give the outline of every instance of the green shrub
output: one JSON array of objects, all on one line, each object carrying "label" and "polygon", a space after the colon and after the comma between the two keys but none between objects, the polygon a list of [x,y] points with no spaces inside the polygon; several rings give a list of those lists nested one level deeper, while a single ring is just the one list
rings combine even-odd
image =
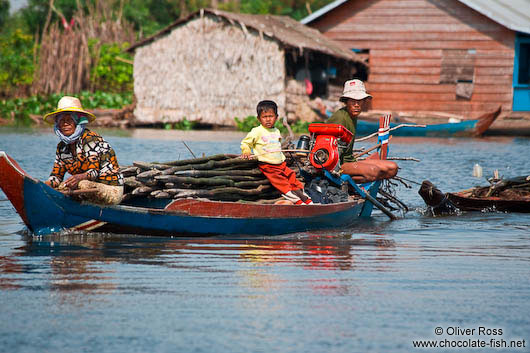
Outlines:
[{"label": "green shrub", "polygon": [[[104,109],[118,109],[123,107],[132,103],[133,99],[133,95],[132,91],[130,91],[119,93],[113,93],[98,91],[94,92],[82,91],[78,96],[82,103],[84,108],[89,109],[93,109],[97,108]],[[63,94],[59,95],[59,100],[62,95]],[[55,104],[57,104],[58,98]]]},{"label": "green shrub", "polygon": [[133,87],[133,65],[118,58],[128,61],[132,61],[132,56],[122,51],[130,46],[128,43],[116,44],[118,43],[108,44],[102,44],[99,48],[99,50],[95,50],[97,41],[93,39],[88,42],[91,54],[96,64],[92,69],[90,75],[90,81],[95,89],[110,92],[118,92],[131,91]]},{"label": "green shrub", "polygon": [[247,116],[245,119],[241,120],[237,117],[234,118],[236,125],[237,130],[240,131],[248,132],[253,128],[259,126],[260,124],[256,116]]},{"label": "green shrub", "polygon": [[[0,117],[9,120],[13,117],[12,124],[18,126],[28,126],[32,124],[32,120],[30,118],[30,114],[35,115],[43,115],[56,110],[58,100],[66,94],[52,94],[45,96],[38,95],[27,98],[19,98],[4,100],[0,100]],[[85,91],[78,95],[85,109],[89,110],[97,108],[106,109],[119,109],[124,106],[132,103],[133,97],[132,92],[123,93],[119,94],[115,93],[95,92],[93,93]]]},{"label": "green shrub", "polygon": [[178,122],[172,123],[165,123],[163,127],[167,130],[173,129],[180,130],[185,130],[187,131],[192,130],[197,126],[197,122],[195,121],[190,121],[186,119],[188,118],[184,118],[184,119]]},{"label": "green shrub", "polygon": [[[241,120],[238,117],[234,118],[236,125],[237,130],[240,131],[249,132],[251,129],[260,125],[259,121],[256,116],[247,116],[245,119]],[[290,123],[291,128],[294,133],[307,133],[309,124],[308,122],[297,121],[291,125]],[[275,127],[279,129],[282,134],[284,134],[288,132],[287,128],[283,124],[281,119],[278,119],[275,124]]]},{"label": "green shrub", "polygon": [[0,94],[8,95],[13,91],[18,88],[31,85],[33,78],[34,71],[33,58],[33,47],[34,45],[32,36],[24,33],[19,29],[3,34],[0,38]]}]

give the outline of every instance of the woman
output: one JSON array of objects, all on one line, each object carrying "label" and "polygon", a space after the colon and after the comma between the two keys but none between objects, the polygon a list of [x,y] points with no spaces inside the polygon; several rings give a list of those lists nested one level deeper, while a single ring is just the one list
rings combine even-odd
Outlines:
[{"label": "woman", "polygon": [[390,161],[377,159],[379,155],[373,154],[365,160],[357,161],[353,154],[353,147],[358,117],[367,104],[368,100],[373,97],[366,92],[364,83],[359,80],[356,79],[345,82],[343,93],[339,100],[346,105],[334,113],[327,121],[327,123],[339,124],[344,126],[353,133],[353,138],[345,151],[340,156],[342,169],[343,173],[350,175],[354,181],[359,183],[370,182],[376,180],[392,178],[397,174],[398,168],[397,164]]},{"label": "woman", "polygon": [[[95,116],[91,113],[84,110],[79,99],[75,97],[65,96],[59,100],[57,110],[44,116],[44,122],[54,125],[54,131],[61,141],[57,146],[55,162],[50,177],[45,183],[53,188],[64,189],[98,189],[95,193],[87,194],[86,199],[95,203],[107,205],[117,204],[121,201],[123,194],[123,178],[121,174],[114,150],[101,136],[85,127],[86,124],[95,120]],[[71,176],[63,182],[64,175],[67,171]]]}]

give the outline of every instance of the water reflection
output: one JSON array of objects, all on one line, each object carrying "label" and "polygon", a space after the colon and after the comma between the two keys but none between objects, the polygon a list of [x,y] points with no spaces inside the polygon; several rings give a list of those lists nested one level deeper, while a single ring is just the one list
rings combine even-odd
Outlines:
[{"label": "water reflection", "polygon": [[[10,255],[0,257],[0,289],[17,289],[25,287],[51,291],[59,294],[60,300],[74,303],[82,298],[112,293],[122,290],[143,290],[142,284],[134,279],[138,272],[152,272],[144,268],[136,273],[133,267],[115,266],[124,263],[131,265],[164,267],[174,271],[191,271],[204,274],[224,271],[239,278],[237,286],[258,289],[269,293],[285,283],[286,279],[274,269],[292,266],[301,270],[350,271],[367,266],[376,271],[387,271],[395,256],[395,242],[382,235],[358,237],[329,234],[308,234],[296,235],[292,238],[268,238],[255,239],[215,237],[209,238],[165,238],[93,233],[70,233],[41,237],[24,236],[24,245],[14,249]],[[304,286],[322,294],[330,293],[342,295],[350,291],[351,285],[324,274],[306,279],[296,285]],[[40,274],[37,286],[34,276]],[[32,282],[27,279],[29,273],[33,276]]]},{"label": "water reflection", "polygon": [[17,279],[13,277],[18,273],[24,272],[22,266],[18,263],[14,257],[0,256],[0,273],[2,274],[0,277],[0,289],[4,289],[4,290],[8,289],[12,290],[21,288],[21,285],[17,283]]}]

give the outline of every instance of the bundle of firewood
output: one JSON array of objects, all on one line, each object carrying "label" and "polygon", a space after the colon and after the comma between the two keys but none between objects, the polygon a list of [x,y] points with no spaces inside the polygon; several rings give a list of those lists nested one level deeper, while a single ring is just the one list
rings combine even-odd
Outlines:
[{"label": "bundle of firewood", "polygon": [[478,198],[487,197],[499,197],[509,199],[515,199],[523,197],[530,197],[530,176],[518,176],[518,177],[503,179],[492,179],[489,186],[477,187],[473,189],[471,195]]},{"label": "bundle of firewood", "polygon": [[121,171],[125,180],[125,200],[142,197],[164,199],[186,198],[190,197],[226,201],[241,201],[274,200],[280,196],[279,192],[275,189],[257,167],[258,163],[255,159],[248,160],[240,158],[236,155],[226,154],[219,154],[206,157],[166,162],[161,163],[157,162],[133,162],[133,166],[122,167]]}]

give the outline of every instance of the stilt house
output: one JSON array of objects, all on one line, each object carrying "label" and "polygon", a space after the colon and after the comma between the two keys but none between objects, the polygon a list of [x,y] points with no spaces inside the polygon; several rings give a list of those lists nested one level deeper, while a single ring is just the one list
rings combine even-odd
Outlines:
[{"label": "stilt house", "polygon": [[530,0],[336,0],[305,18],[301,22],[322,32],[325,36],[366,57],[370,66],[367,88],[374,96],[372,109],[413,112],[418,111],[440,111],[475,118],[483,113],[493,111],[501,104],[504,111],[513,116],[530,110]]},{"label": "stilt house", "polygon": [[368,69],[364,61],[353,52],[340,46],[317,31],[285,16],[253,15],[232,13],[215,10],[203,9],[172,24],[158,33],[131,46],[127,51],[134,52],[134,91],[137,101],[135,112],[136,121],[140,124],[173,123],[185,119],[211,125],[235,125],[234,117],[244,118],[255,113],[256,104],[262,99],[271,99],[278,103],[281,115],[294,111],[300,102],[318,96],[326,97],[330,83],[341,84],[353,75],[366,79]]}]

